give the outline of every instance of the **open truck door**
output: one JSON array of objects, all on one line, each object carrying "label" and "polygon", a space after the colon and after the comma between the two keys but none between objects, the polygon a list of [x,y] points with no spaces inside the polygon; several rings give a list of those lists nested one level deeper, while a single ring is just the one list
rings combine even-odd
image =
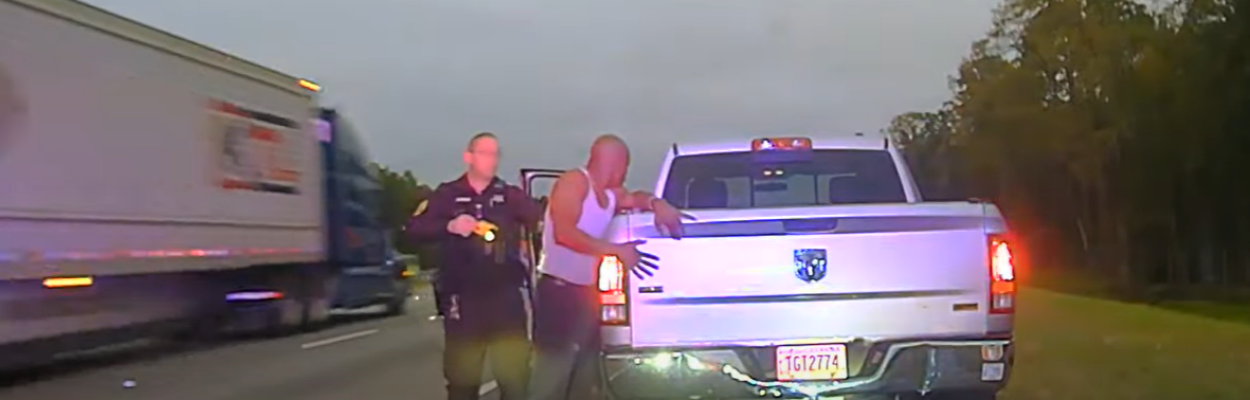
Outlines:
[{"label": "open truck door", "polygon": [[[520,172],[520,180],[522,188],[528,196],[541,203],[544,216],[537,224],[525,227],[523,234],[525,242],[522,247],[526,253],[526,261],[528,261],[530,289],[527,294],[527,309],[530,315],[530,320],[533,321],[533,310],[534,294],[537,288],[538,268],[538,263],[541,258],[542,244],[542,233],[546,210],[548,204],[545,198],[556,181],[565,171],[553,169],[540,169],[522,168]],[[528,338],[533,339],[532,324],[528,324]]]},{"label": "open truck door", "polygon": [[[565,171],[553,169],[523,168],[520,172],[520,180],[523,190],[531,197],[542,204],[545,215],[547,204],[546,197],[554,183]],[[543,221],[541,220],[536,226],[526,227],[526,232],[524,236],[526,241],[524,248],[527,252],[529,265],[532,278],[536,278],[538,261],[541,254]],[[531,282],[537,282],[532,279]]]}]

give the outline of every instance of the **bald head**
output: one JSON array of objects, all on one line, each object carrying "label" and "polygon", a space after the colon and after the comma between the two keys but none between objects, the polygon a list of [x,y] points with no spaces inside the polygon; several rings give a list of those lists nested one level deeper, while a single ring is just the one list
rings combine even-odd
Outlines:
[{"label": "bald head", "polygon": [[591,152],[591,159],[600,158],[607,156],[623,154],[627,156],[629,152],[627,145],[620,137],[613,134],[603,134],[596,138],[592,145]]},{"label": "bald head", "polygon": [[596,182],[601,182],[607,187],[618,187],[623,185],[630,160],[629,149],[623,139],[613,134],[604,134],[597,137],[592,144],[587,168]]}]

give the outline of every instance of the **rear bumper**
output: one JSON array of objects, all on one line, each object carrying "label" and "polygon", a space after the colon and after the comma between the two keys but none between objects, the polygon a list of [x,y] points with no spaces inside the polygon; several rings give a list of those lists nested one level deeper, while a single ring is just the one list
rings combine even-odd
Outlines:
[{"label": "rear bumper", "polygon": [[996,392],[1006,385],[1012,365],[1012,339],[1005,338],[961,340],[950,339],[897,341],[870,343],[858,342],[848,343],[848,365],[850,378],[838,381],[782,382],[774,379],[772,348],[737,348],[672,350],[668,352],[638,351],[611,351],[604,356],[608,388],[623,398],[652,398],[700,396],[706,397],[765,396],[773,398],[814,398],[818,396],[845,396],[958,391]]}]

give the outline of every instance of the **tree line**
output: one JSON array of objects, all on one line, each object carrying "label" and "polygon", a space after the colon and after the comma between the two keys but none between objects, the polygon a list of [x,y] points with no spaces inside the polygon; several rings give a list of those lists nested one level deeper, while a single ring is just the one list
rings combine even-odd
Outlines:
[{"label": "tree line", "polygon": [[[408,220],[416,211],[419,205],[428,198],[433,191],[432,187],[419,181],[410,170],[398,171],[383,165],[374,163],[374,167],[377,172],[382,188],[380,202],[380,219],[382,224],[391,231],[393,242],[399,252],[416,255],[429,261],[429,249],[422,248],[405,239],[403,230]],[[423,267],[430,267],[429,262],[423,263]]]},{"label": "tree line", "polygon": [[898,142],[916,173],[923,194],[932,201],[975,197],[992,199],[1002,208],[1026,258],[1026,270],[1037,283],[1077,290],[1088,289],[1148,299],[1202,296],[1245,297],[1250,277],[1250,159],[1250,119],[1250,0],[1180,0],[1147,4],[1130,0],[1007,0],[996,9],[990,31],[974,44],[951,78],[952,97],[936,110],[911,112],[897,116],[885,130]]}]

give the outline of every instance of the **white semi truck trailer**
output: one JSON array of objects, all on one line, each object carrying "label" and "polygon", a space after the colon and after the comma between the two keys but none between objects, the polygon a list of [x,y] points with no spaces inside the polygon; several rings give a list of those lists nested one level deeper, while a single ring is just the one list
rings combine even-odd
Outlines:
[{"label": "white semi truck trailer", "polygon": [[73,0],[0,0],[0,367],[41,362],[60,354],[154,336],[236,330],[283,331],[315,326],[327,320],[331,307],[385,304],[392,313],[402,312],[408,286],[402,266],[389,260],[392,254],[377,216],[380,185],[356,134],[339,111],[317,107],[319,86]]}]

